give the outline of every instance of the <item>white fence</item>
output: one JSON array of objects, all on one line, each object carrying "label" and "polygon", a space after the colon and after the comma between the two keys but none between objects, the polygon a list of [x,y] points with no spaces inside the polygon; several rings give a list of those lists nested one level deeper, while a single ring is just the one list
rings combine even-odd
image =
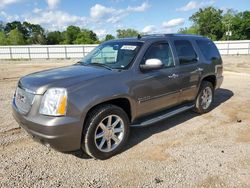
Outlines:
[{"label": "white fence", "polygon": [[61,59],[77,58],[81,58],[90,52],[93,48],[97,46],[98,45],[32,45],[30,46],[25,45],[21,46],[0,46],[0,59],[56,59],[63,58]]},{"label": "white fence", "polygon": [[[81,58],[91,51],[97,45],[32,45],[30,46],[25,45],[21,46],[0,46],[0,59],[56,59],[60,58],[64,59],[73,58]],[[240,41],[216,41],[215,43],[219,50],[222,55],[235,55],[250,54],[250,40],[244,40]]]},{"label": "white fence", "polygon": [[240,40],[236,41],[215,41],[215,43],[217,47],[222,55],[249,55],[250,53],[250,40]]}]

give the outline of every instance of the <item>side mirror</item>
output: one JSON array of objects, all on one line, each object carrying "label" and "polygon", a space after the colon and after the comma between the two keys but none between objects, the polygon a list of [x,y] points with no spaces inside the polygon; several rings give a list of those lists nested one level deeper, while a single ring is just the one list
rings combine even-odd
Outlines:
[{"label": "side mirror", "polygon": [[147,59],[145,63],[145,64],[140,65],[140,67],[142,71],[153,70],[161,69],[164,65],[160,59]]}]

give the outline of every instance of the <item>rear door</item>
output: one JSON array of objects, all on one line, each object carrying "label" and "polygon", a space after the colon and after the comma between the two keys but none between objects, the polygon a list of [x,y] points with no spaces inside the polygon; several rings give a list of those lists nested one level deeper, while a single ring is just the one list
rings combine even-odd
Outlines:
[{"label": "rear door", "polygon": [[175,50],[176,55],[178,60],[178,64],[176,68],[178,72],[179,80],[178,87],[180,91],[180,103],[193,100],[196,96],[198,91],[198,84],[201,77],[201,74],[203,70],[202,68],[199,68],[199,64],[200,64],[198,55],[197,54],[191,41],[190,40],[182,39],[175,39],[173,42]]}]

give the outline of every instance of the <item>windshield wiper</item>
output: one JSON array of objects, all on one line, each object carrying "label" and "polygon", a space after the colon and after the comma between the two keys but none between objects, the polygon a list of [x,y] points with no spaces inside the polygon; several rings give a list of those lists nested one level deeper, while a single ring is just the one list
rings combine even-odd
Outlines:
[{"label": "windshield wiper", "polygon": [[92,66],[90,65],[96,66],[103,67],[109,70],[114,70],[112,68],[104,64],[98,63],[90,63],[89,64],[85,64],[83,65],[88,65]]},{"label": "windshield wiper", "polygon": [[91,66],[96,66],[103,67],[109,70],[113,70],[114,69],[104,64],[98,63],[87,63],[80,61],[78,61],[75,65],[89,66],[93,65]]},{"label": "windshield wiper", "polygon": [[78,62],[73,65],[83,65],[83,62],[79,61]]}]

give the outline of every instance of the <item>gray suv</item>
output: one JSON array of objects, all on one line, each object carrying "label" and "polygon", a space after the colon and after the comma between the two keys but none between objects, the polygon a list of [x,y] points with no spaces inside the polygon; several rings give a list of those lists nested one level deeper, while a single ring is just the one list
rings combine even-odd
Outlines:
[{"label": "gray suv", "polygon": [[212,41],[202,36],[173,34],[164,34],[162,35],[148,35],[132,38],[113,40],[103,43],[97,47],[79,62],[73,65],[34,73],[23,77],[19,80],[12,104],[14,117],[20,125],[37,140],[60,151],[66,152],[81,149],[90,156],[99,159],[106,159],[121,151],[128,139],[130,127],[142,127],[152,124],[189,109],[193,109],[200,114],[208,112],[211,108],[214,97],[214,91],[221,85],[223,78],[222,73],[223,69],[220,54]]}]

